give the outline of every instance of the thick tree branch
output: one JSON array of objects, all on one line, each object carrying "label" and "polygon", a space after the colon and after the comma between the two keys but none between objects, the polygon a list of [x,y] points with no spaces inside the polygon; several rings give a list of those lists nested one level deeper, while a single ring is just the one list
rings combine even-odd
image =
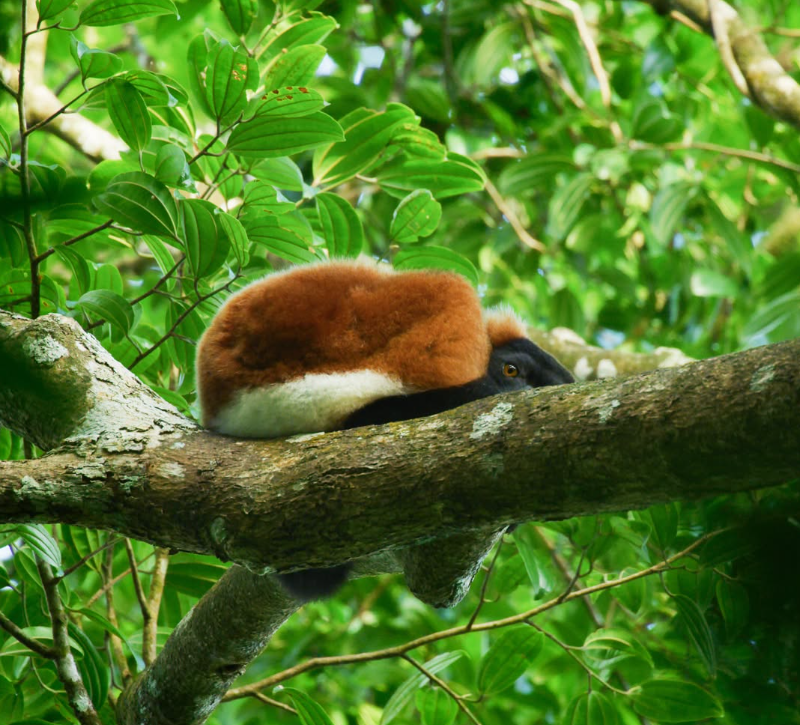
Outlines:
[{"label": "thick tree branch", "polygon": [[800,129],[800,85],[787,73],[773,56],[757,31],[748,27],[733,7],[722,0],[716,0],[712,3],[713,15],[709,12],[709,0],[643,0],[660,12],[666,8],[687,17],[710,35],[714,36],[717,29],[721,42],[721,48],[728,70],[735,82],[739,77],[744,80],[752,98],[768,113]]},{"label": "thick tree branch", "polygon": [[[83,438],[74,433],[64,448],[36,461],[13,461],[0,464],[0,510],[4,521],[62,522],[113,530],[167,547],[212,554],[241,563],[256,571],[330,565],[427,540],[433,532],[446,536],[533,519],[555,519],[584,514],[639,508],[663,501],[692,498],[780,483],[800,474],[800,340],[625,379],[556,388],[489,399],[427,420],[273,441],[234,441],[195,429],[133,385],[137,380],[114,363],[100,362],[102,349],[68,323],[50,316],[41,325],[65,325],[74,337],[73,352],[47,332],[49,342],[20,335],[7,337],[6,346],[18,366],[27,358],[46,384],[58,380],[59,369],[82,369],[81,346],[117,400],[99,400],[85,412]],[[32,428],[26,389],[13,383],[0,386],[0,419],[23,434]],[[100,431],[98,405],[113,413]],[[47,353],[60,348],[65,352],[55,363]],[[96,383],[82,378],[91,399]],[[34,331],[37,323],[16,323]]]}]

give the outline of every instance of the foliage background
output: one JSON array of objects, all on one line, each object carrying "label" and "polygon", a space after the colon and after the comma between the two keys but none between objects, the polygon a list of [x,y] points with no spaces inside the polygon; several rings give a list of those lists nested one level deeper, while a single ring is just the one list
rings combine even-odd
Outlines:
[{"label": "foliage background", "polygon": [[[85,117],[129,145],[118,162],[89,156],[44,125],[25,134],[25,161],[13,88],[0,96],[0,304],[24,315],[57,311],[75,317],[124,363],[184,412],[194,413],[193,344],[228,291],[287,263],[362,251],[404,267],[434,265],[458,269],[476,282],[488,305],[506,302],[537,326],[566,326],[596,344],[643,351],[667,344],[699,358],[800,336],[800,271],[797,128],[774,119],[738,92],[711,37],[642,3],[579,2],[592,42],[582,35],[570,2],[328,2],[175,2],[178,13],[96,25],[98,3],[44,0],[38,4],[49,30],[40,83]],[[480,723],[697,721],[716,714],[725,723],[799,722],[800,594],[794,573],[799,548],[797,486],[694,504],[520,528],[487,562],[487,582],[453,610],[434,611],[416,602],[397,578],[355,581],[330,601],[308,605],[284,626],[242,680],[251,683],[308,658],[373,651],[470,621],[493,621],[530,609],[554,596],[646,569],[710,532],[735,526],[661,576],[644,577],[550,609],[526,626],[448,638],[414,652],[415,660],[431,662],[452,695],[465,695],[466,714],[440,686],[426,683],[409,662],[396,658],[315,670],[288,683],[320,703],[334,723]],[[122,634],[128,667],[141,667],[142,618],[125,547],[110,534],[62,526],[52,529],[67,575],[59,589],[69,609],[82,672],[99,707],[121,682],[120,661],[111,655],[110,635]],[[71,722],[53,666],[7,635],[0,649],[0,708],[14,722]],[[48,641],[49,622],[33,555],[57,557],[44,529],[16,527],[4,536],[14,553],[0,571],[1,611],[35,638]],[[158,634],[164,638],[224,569],[217,561],[181,553],[170,558]],[[800,78],[800,5],[776,0],[758,0],[738,8],[796,80]],[[298,715],[249,697],[219,707],[212,723],[297,722]],[[21,56],[20,2],[0,0],[0,55],[12,66]],[[295,91],[289,115],[257,100],[274,87],[308,87],[308,108]],[[153,558],[152,547],[133,541],[131,552],[146,586]],[[25,456],[22,440],[2,429],[0,458]],[[660,694],[654,682],[687,682],[672,706]],[[20,166],[30,167],[31,190],[21,187]],[[266,693],[287,704],[303,696]],[[200,197],[231,213],[219,217]]]}]

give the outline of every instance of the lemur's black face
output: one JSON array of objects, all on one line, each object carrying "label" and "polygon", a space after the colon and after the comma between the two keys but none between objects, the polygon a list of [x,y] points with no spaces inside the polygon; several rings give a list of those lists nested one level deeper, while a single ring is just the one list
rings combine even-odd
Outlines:
[{"label": "lemur's black face", "polygon": [[527,339],[518,339],[494,349],[491,354],[487,376],[498,392],[508,392],[533,387],[541,387],[572,383],[574,379],[570,372],[552,356]]}]

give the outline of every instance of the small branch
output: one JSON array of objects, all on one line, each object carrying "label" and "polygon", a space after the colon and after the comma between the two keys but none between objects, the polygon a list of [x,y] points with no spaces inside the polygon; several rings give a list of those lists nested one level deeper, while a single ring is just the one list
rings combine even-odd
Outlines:
[{"label": "small branch", "polygon": [[721,532],[716,531],[699,538],[680,552],[652,566],[629,575],[574,591],[564,598],[556,597],[528,611],[499,620],[476,624],[469,628],[465,625],[429,634],[394,647],[349,655],[314,658],[254,683],[229,690],[223,700],[227,701],[248,696],[251,691],[266,689],[311,670],[331,666],[337,666],[360,663],[403,656],[412,650],[440,641],[472,632],[489,631],[523,623],[563,603],[584,597],[634,581],[641,578],[657,574],[668,569],[671,563],[691,553]]},{"label": "small branch", "polygon": [[59,581],[62,580],[84,565],[92,558],[106,549],[115,545],[120,540],[119,537],[112,536],[105,543],[93,551],[87,554],[70,567],[62,572],[63,573],[55,578]]},{"label": "small branch", "polygon": [[58,591],[58,580],[54,575],[50,565],[37,557],[36,562],[44,589],[52,625],[55,660],[58,676],[64,687],[71,708],[80,725],[103,725],[81,678],[74,656],[71,651],[68,630],[68,618]]},{"label": "small branch", "polygon": [[538,252],[545,252],[546,248],[544,244],[532,236],[525,228],[514,211],[505,200],[491,181],[487,178],[485,183],[485,187],[487,192],[498,209],[505,217],[514,230],[519,240],[526,246]]},{"label": "small branch", "polygon": [[745,78],[735,59],[729,35],[730,23],[737,15],[728,4],[717,0],[707,0],[707,5],[714,37],[716,41],[721,60],[739,92],[746,97],[750,99],[750,91]]},{"label": "small branch", "polygon": [[[114,553],[113,549],[109,549],[104,560],[102,571],[103,581],[108,585],[106,589],[106,615],[108,620],[115,628],[119,629],[119,625],[116,610],[114,599],[114,593],[113,586],[109,584],[113,579],[113,563]],[[115,634],[108,634],[112,655],[115,663],[120,671],[123,686],[131,679],[132,675],[128,666],[127,659],[124,654],[121,640]]]},{"label": "small branch", "polygon": [[452,699],[466,716],[471,721],[476,725],[482,725],[477,718],[466,706],[462,698],[457,695],[449,686],[446,682],[430,671],[407,654],[403,654],[402,658],[416,668],[432,682],[436,684],[441,689]]},{"label": "small branch", "polygon": [[132,574],[132,579],[136,595],[143,618],[145,629],[151,618],[151,615],[147,598],[144,592],[139,573],[134,551],[130,540],[126,538],[124,543]]},{"label": "small branch", "polygon": [[0,627],[10,635],[37,655],[46,659],[56,659],[56,650],[49,647],[30,637],[20,628],[4,614],[0,611]]},{"label": "small branch", "polygon": [[155,661],[157,653],[157,635],[158,615],[162,599],[169,561],[169,550],[164,548],[157,548],[155,552],[155,563],[151,579],[148,603],[148,610],[149,616],[145,619],[143,629],[143,658],[146,664],[150,665]]},{"label": "small branch", "polygon": [[483,580],[479,596],[479,602],[466,625],[468,629],[472,628],[482,608],[486,601],[486,593],[489,581],[493,572],[503,545],[504,541],[502,536],[496,545],[494,555],[491,562],[486,571]]},{"label": "small branch", "polygon": [[724,155],[776,166],[796,174],[800,174],[800,165],[770,155],[748,150],[722,146],[717,144],[696,141],[688,143],[675,142],[659,145],[636,141],[629,144],[630,150],[647,150],[662,149],[668,151],[677,151],[694,150],[707,151]]}]

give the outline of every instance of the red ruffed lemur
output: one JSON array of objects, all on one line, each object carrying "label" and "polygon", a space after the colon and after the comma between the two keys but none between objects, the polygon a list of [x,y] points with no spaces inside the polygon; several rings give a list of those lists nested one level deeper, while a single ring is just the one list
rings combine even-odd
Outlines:
[{"label": "red ruffed lemur", "polygon": [[[523,323],[505,311],[483,312],[476,292],[462,276],[442,271],[396,271],[380,266],[341,261],[315,264],[269,275],[236,293],[225,302],[200,340],[197,357],[197,381],[203,424],[212,431],[236,437],[268,438],[399,421],[435,414],[497,393],[574,382],[569,370],[527,338]],[[286,589],[299,600],[307,600],[329,595],[347,579],[348,565],[322,569],[312,569],[277,575]]]}]

